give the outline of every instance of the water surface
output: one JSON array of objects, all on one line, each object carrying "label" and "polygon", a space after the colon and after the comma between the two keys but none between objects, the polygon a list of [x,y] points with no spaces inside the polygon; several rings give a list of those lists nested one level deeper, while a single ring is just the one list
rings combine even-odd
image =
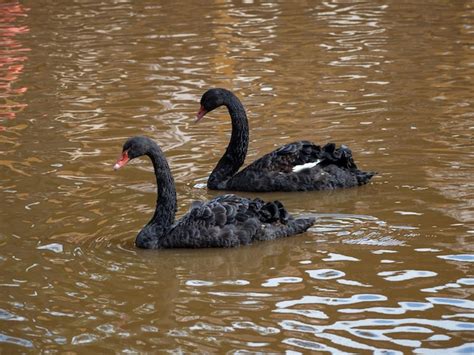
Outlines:
[{"label": "water surface", "polygon": [[[170,352],[324,352],[449,353],[473,351],[473,302],[474,172],[472,100],[474,8],[471,1],[390,1],[244,2],[232,1],[71,1],[27,0],[0,3],[0,194],[0,259],[2,270],[0,308],[0,347],[4,352],[53,351],[137,352],[163,350]],[[281,199],[292,213],[317,216],[317,222],[307,233],[293,238],[229,250],[184,250],[145,251],[134,248],[135,234],[150,218],[156,196],[151,164],[143,158],[116,173],[111,170],[125,139],[138,133],[154,138],[165,150],[176,181],[181,215],[195,199],[208,199],[219,194],[196,186],[204,182],[227,145],[231,129],[225,109],[216,110],[198,125],[193,123],[203,91],[214,86],[230,88],[241,98],[247,110],[252,131],[248,162],[284,143],[305,138],[321,144],[330,141],[350,146],[360,168],[380,172],[370,185],[348,191],[260,194],[265,199]]]}]

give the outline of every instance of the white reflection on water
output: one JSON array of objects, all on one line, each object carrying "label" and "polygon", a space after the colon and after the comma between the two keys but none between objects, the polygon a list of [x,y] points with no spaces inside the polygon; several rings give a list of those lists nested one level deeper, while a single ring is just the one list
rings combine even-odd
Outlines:
[{"label": "white reflection on water", "polygon": [[[262,3],[216,2],[211,4],[117,1],[113,3],[29,1],[30,11],[25,14],[19,2],[1,4],[5,44],[14,45],[0,54],[5,98],[0,118],[6,147],[2,161],[1,191],[3,199],[0,260],[3,272],[0,318],[6,324],[0,336],[1,347],[14,346],[16,351],[75,351],[120,352],[217,352],[225,348],[230,352],[317,351],[388,354],[407,352],[472,352],[473,314],[470,238],[472,231],[472,158],[469,153],[472,141],[472,85],[470,78],[472,6],[467,2],[434,1],[428,6],[414,2],[364,2]],[[381,174],[367,187],[333,193],[283,194],[277,197],[298,213],[320,212],[316,225],[307,233],[294,238],[234,250],[164,251],[148,252],[135,249],[132,238],[153,209],[156,187],[140,174],[151,171],[151,165],[139,163],[128,170],[126,180],[112,175],[109,168],[126,136],[148,134],[163,145],[176,178],[182,213],[194,198],[210,199],[215,194],[192,184],[204,182],[229,139],[229,120],[223,113],[210,125],[192,126],[190,122],[205,88],[218,85],[234,89],[245,102],[250,120],[252,144],[249,159],[289,140],[306,138],[321,142],[332,140],[349,144],[363,168],[377,169]],[[21,66],[29,46],[27,66]],[[30,89],[26,95],[18,80]]]},{"label": "white reflection on water", "polygon": [[276,278],[269,279],[264,283],[261,285],[264,287],[276,287],[282,285],[280,284],[293,283],[299,283],[303,281],[303,279],[299,277],[278,277]]},{"label": "white reflection on water", "polygon": [[439,258],[449,260],[459,261],[466,262],[474,262],[474,254],[458,254],[456,255],[442,255],[437,257]]},{"label": "white reflection on water", "polygon": [[[419,348],[422,344],[421,340],[402,339],[389,336],[389,334],[395,333],[406,334],[427,334],[431,335],[437,331],[474,331],[474,324],[460,321],[422,319],[416,318],[395,319],[385,318],[379,319],[373,318],[363,320],[347,321],[339,321],[329,325],[314,325],[298,321],[288,320],[281,321],[280,324],[284,330],[313,334],[311,335],[318,338],[327,339],[334,344],[359,350],[361,349],[382,351],[382,349],[365,344],[352,338],[384,341],[410,348]],[[425,342],[430,338],[424,337]],[[375,327],[383,327],[383,329],[378,329]],[[338,335],[334,334],[337,330]],[[346,334],[345,336],[339,334]]]},{"label": "white reflection on water", "polygon": [[386,281],[404,281],[419,278],[433,277],[437,275],[437,273],[431,271],[421,270],[397,270],[395,271],[387,271],[378,273],[378,275],[383,277]]},{"label": "white reflection on water", "polygon": [[332,269],[320,269],[316,270],[306,270],[310,277],[314,279],[325,280],[336,279],[345,276],[345,273],[341,271]]},{"label": "white reflection on water", "polygon": [[363,303],[366,302],[383,301],[388,300],[386,296],[374,294],[359,294],[346,298],[331,297],[309,296],[303,296],[302,298],[295,300],[290,300],[278,302],[276,305],[277,308],[286,308],[291,307],[296,305],[309,304],[320,304],[333,306],[337,306],[349,304]]}]

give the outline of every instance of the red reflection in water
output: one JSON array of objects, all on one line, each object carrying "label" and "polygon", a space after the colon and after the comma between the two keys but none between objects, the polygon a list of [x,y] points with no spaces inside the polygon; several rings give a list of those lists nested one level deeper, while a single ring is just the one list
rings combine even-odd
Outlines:
[{"label": "red reflection in water", "polygon": [[28,89],[26,87],[14,88],[14,84],[18,79],[24,68],[23,63],[29,58],[24,54],[31,49],[23,47],[16,37],[29,31],[28,26],[15,25],[19,17],[27,16],[26,9],[17,1],[0,4],[0,132],[6,129],[2,122],[7,119],[14,119],[17,113],[23,110],[28,104],[17,102],[18,98]]}]

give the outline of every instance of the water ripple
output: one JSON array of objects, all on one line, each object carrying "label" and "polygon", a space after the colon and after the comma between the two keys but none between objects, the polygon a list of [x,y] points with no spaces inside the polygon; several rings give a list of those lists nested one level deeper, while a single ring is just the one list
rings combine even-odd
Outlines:
[{"label": "water ripple", "polygon": [[[473,309],[474,309],[474,301],[459,299],[451,298],[429,297],[426,299],[432,303],[432,304],[441,305],[448,305],[460,308]],[[474,329],[474,324],[473,323],[470,327]]]},{"label": "water ripple", "polygon": [[[28,9],[15,0],[0,4],[0,146],[0,200],[2,204],[0,236],[0,263],[2,267],[0,318],[5,324],[0,340],[3,352],[64,352],[85,349],[97,352],[176,352],[233,353],[312,352],[393,354],[472,352],[473,313],[472,286],[473,185],[472,142],[472,21],[474,9],[469,2],[431,1],[428,7],[420,2],[282,2],[224,1],[211,3],[118,1],[110,2],[82,1],[28,1]],[[226,109],[213,110],[200,125],[192,124],[203,91],[216,85],[233,89],[245,105],[250,125],[249,162],[285,143],[302,139],[349,145],[359,168],[379,171],[368,186],[338,191],[264,194],[261,198],[282,201],[291,213],[316,216],[316,224],[306,233],[290,238],[229,250],[142,250],[135,247],[134,236],[153,213],[156,190],[150,162],[141,158],[116,175],[111,170],[126,137],[146,134],[162,145],[175,178],[179,200],[178,215],[185,213],[194,199],[209,199],[222,193],[200,188],[227,147],[231,125]]]},{"label": "water ripple", "polygon": [[396,281],[394,282],[410,280],[417,278],[435,277],[437,273],[431,271],[421,270],[398,270],[396,271],[387,271],[378,273],[378,275],[383,277],[386,281]]},{"label": "water ripple", "polygon": [[264,287],[277,287],[281,285],[281,284],[292,283],[299,283],[303,281],[303,279],[298,277],[279,277],[277,278],[273,278],[268,280],[264,283],[261,285]]},{"label": "water ripple", "polygon": [[30,340],[22,338],[10,336],[2,333],[0,333],[0,343],[8,343],[16,345],[27,348],[34,348],[33,344]]},{"label": "water ripple", "polygon": [[[474,329],[474,324],[470,323],[444,320],[433,320],[412,318],[402,319],[376,319],[370,319],[351,321],[342,321],[326,326],[311,325],[303,322],[286,320],[279,322],[283,329],[290,331],[296,331],[305,333],[309,333],[316,337],[330,340],[333,344],[356,349],[376,350],[376,348],[354,340],[349,338],[349,334],[360,339],[377,340],[389,342],[411,348],[417,348],[422,345],[422,341],[406,339],[395,339],[387,335],[394,333],[434,334],[435,329],[454,331],[466,331]],[[337,335],[331,331],[338,331],[342,334],[347,333],[347,336]],[[381,327],[382,325],[385,329],[377,329],[373,327]]]},{"label": "water ripple", "polygon": [[329,297],[309,296],[304,296],[300,299],[296,300],[291,300],[278,302],[276,305],[277,308],[286,308],[291,307],[296,305],[307,304],[321,304],[333,306],[337,306],[349,304],[353,304],[365,302],[371,302],[388,300],[386,296],[374,294],[357,294],[359,295],[354,295],[348,298]]},{"label": "water ripple", "polygon": [[310,276],[313,279],[326,280],[339,278],[345,276],[345,273],[341,271],[332,269],[320,269],[318,270],[308,270],[306,271]]},{"label": "water ripple", "polygon": [[457,255],[446,255],[438,256],[438,258],[449,260],[465,262],[474,262],[474,255],[472,254],[459,254]]}]

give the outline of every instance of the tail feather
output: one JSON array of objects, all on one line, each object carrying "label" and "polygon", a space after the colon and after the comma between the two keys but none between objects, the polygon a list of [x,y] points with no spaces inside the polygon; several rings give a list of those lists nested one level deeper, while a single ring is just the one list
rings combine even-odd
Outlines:
[{"label": "tail feather", "polygon": [[349,169],[354,170],[358,168],[354,161],[352,154],[352,152],[347,146],[343,145],[336,149],[336,145],[333,143],[327,143],[322,149],[323,165],[334,164],[340,167]]},{"label": "tail feather", "polygon": [[358,170],[357,169],[356,176],[358,183],[358,185],[363,185],[368,183],[373,176],[377,174],[377,172],[366,172]]},{"label": "tail feather", "polygon": [[292,235],[293,234],[303,233],[315,223],[315,219],[314,217],[310,217],[308,218],[299,218],[292,221],[291,222],[292,225],[290,227],[294,228],[293,229]]},{"label": "tail feather", "polygon": [[296,219],[292,219],[288,220],[287,224],[280,224],[267,225],[265,229],[262,232],[264,233],[257,233],[255,236],[255,240],[272,240],[287,237],[305,232],[306,230],[314,224],[316,218],[300,218]]},{"label": "tail feather", "polygon": [[353,159],[352,152],[347,146],[343,145],[336,149],[335,143],[327,143],[323,148],[323,155],[325,159],[321,165],[325,165],[334,164],[339,167],[347,169],[354,173],[357,180],[357,185],[363,185],[368,183],[373,176],[377,174],[376,172],[368,172],[362,171],[358,169],[356,164]]}]

